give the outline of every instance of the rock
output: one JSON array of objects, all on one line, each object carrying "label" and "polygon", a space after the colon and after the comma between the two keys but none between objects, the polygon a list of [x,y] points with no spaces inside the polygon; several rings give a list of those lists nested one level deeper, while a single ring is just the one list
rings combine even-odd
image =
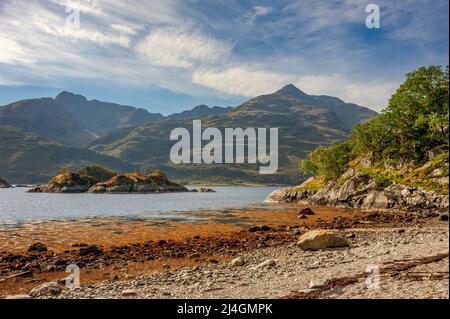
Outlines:
[{"label": "rock", "polygon": [[212,189],[206,188],[199,188],[197,191],[197,192],[202,193],[216,193],[216,191]]},{"label": "rock", "polygon": [[443,214],[439,216],[439,220],[442,221],[447,221],[449,220],[449,216],[447,214]]},{"label": "rock", "polygon": [[60,294],[62,290],[61,289],[57,280],[47,283],[43,284],[34,288],[30,290],[29,294],[31,297],[35,297],[54,296]]},{"label": "rock", "polygon": [[315,215],[314,211],[310,208],[304,208],[300,210],[299,211],[299,215]]},{"label": "rock", "polygon": [[306,219],[309,218],[305,215],[304,214],[300,214],[298,217],[298,219]]},{"label": "rock", "polygon": [[136,291],[132,289],[125,289],[127,290],[123,290],[121,294],[124,297],[136,297],[138,295]]},{"label": "rock", "polygon": [[82,256],[93,255],[98,256],[103,254],[103,252],[101,249],[94,245],[90,245],[92,246],[82,247],[81,247],[79,251],[79,255]]},{"label": "rock", "polygon": [[325,279],[312,279],[309,284],[309,288],[312,289],[322,288],[326,284],[327,280]]},{"label": "rock", "polygon": [[296,244],[303,250],[312,250],[312,251],[329,248],[350,247],[346,239],[340,236],[335,232],[324,230],[314,230],[316,231],[311,231],[301,236]]},{"label": "rock", "polygon": [[56,176],[46,184],[44,185],[37,186],[29,190],[28,192],[34,192],[41,193],[39,192],[48,193],[82,193],[86,192],[96,183],[95,179],[89,176],[85,175],[81,175],[77,173],[64,173]]},{"label": "rock", "polygon": [[256,269],[267,268],[271,268],[276,266],[277,264],[276,260],[272,259],[270,259],[261,263],[254,267]]},{"label": "rock", "polygon": [[43,252],[48,250],[46,245],[45,245],[41,243],[34,243],[28,248],[28,252]]},{"label": "rock", "polygon": [[242,257],[238,257],[236,258],[231,261],[231,265],[235,267],[239,267],[244,265],[245,263],[245,259]]},{"label": "rock", "polygon": [[346,237],[346,238],[351,239],[352,239],[356,238],[356,234],[354,233],[349,233],[351,234],[347,234]]},{"label": "rock", "polygon": [[253,226],[248,229],[251,232],[264,231],[268,231],[273,230],[272,228],[266,225],[262,225],[264,226]]},{"label": "rock", "polygon": [[157,174],[154,173],[149,175],[145,175],[140,173],[132,173],[130,174],[126,174],[116,175],[107,181],[96,184],[89,189],[88,193],[153,193],[176,192],[188,192],[189,190],[182,185],[169,181],[165,175]]},{"label": "rock", "polygon": [[3,188],[11,188],[12,186],[5,180],[0,177],[0,189]]},{"label": "rock", "polygon": [[31,296],[28,294],[19,294],[17,295],[9,295],[4,298],[6,299],[31,299]]}]

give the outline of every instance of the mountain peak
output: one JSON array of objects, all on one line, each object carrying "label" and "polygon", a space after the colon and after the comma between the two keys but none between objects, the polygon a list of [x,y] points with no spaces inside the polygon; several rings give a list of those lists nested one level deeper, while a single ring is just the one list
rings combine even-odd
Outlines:
[{"label": "mountain peak", "polygon": [[63,91],[54,99],[57,101],[62,101],[69,100],[75,102],[75,101],[85,103],[88,101],[87,98],[81,95],[78,95],[67,91]]},{"label": "mountain peak", "polygon": [[206,111],[210,110],[210,107],[204,104],[202,104],[200,105],[196,106],[191,110],[195,111],[193,110],[198,111]]},{"label": "mountain peak", "polygon": [[294,85],[292,84],[288,84],[278,91],[275,93],[279,93],[286,94],[298,97],[302,97],[309,96]]}]

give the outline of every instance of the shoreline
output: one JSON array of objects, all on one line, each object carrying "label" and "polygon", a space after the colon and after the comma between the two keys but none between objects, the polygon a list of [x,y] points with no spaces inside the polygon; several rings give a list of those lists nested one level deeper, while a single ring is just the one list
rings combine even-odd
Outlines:
[{"label": "shoreline", "polygon": [[[294,245],[300,234],[312,229],[333,229],[343,234],[356,233],[366,237],[376,233],[392,232],[397,234],[399,229],[407,232],[436,227],[443,237],[447,236],[446,245],[448,253],[448,224],[421,213],[404,213],[368,210],[337,209],[328,207],[311,207],[316,213],[307,219],[297,219],[299,206],[290,204],[282,208],[235,210],[200,212],[190,212],[195,216],[199,215],[208,216],[208,220],[189,222],[183,221],[150,223],[142,220],[124,221],[98,219],[94,221],[50,222],[37,223],[40,227],[25,225],[21,228],[10,229],[0,235],[0,253],[3,261],[0,265],[0,296],[26,294],[34,287],[50,281],[66,278],[65,267],[69,264],[79,264],[81,269],[81,283],[80,293],[92,285],[112,285],[122,283],[126,285],[136,278],[163,277],[168,273],[177,276],[187,269],[229,269],[230,261],[240,255],[251,259],[272,251],[276,254],[289,252],[279,262],[300,252]],[[38,241],[46,245],[48,251],[30,253],[26,251],[29,245]],[[311,257],[332,252],[334,263],[339,263],[339,250],[326,250],[318,253],[312,253]],[[63,288],[62,298],[83,297]],[[81,254],[82,249],[95,246],[91,254]],[[288,296],[291,291],[280,292],[279,297]],[[356,234],[356,246],[360,246],[360,236]],[[200,294],[199,297],[215,297],[211,294]],[[175,297],[185,297],[181,290]],[[115,297],[122,297],[116,290]],[[353,242],[350,251],[356,248]],[[11,240],[13,232],[17,237]]]}]

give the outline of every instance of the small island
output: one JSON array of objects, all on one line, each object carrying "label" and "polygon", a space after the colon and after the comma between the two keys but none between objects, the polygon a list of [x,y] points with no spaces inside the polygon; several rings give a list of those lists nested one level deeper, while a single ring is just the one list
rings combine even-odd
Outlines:
[{"label": "small island", "polygon": [[156,170],[152,173],[148,175],[141,173],[129,173],[119,174],[107,168],[96,165],[91,165],[77,172],[72,172],[66,169],[45,184],[36,186],[28,191],[32,193],[82,193],[105,194],[118,194],[137,193],[144,194],[174,192],[188,192],[189,190],[180,184],[170,181],[163,172]]}]

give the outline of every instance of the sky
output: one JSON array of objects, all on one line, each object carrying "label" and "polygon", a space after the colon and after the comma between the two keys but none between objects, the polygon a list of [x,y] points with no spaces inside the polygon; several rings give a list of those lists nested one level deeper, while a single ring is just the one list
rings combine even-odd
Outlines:
[{"label": "sky", "polygon": [[[236,106],[248,99],[263,94],[269,94],[288,84],[292,83],[308,94],[332,95],[379,111],[386,106],[391,95],[402,82],[406,73],[425,65],[449,65],[449,0],[341,0],[246,0],[128,0],[0,0],[0,105],[27,98],[55,96],[64,89],[91,98],[145,108],[152,112],[168,114],[191,108],[198,104]],[[380,28],[366,28],[366,7],[370,2],[380,7]]]}]

